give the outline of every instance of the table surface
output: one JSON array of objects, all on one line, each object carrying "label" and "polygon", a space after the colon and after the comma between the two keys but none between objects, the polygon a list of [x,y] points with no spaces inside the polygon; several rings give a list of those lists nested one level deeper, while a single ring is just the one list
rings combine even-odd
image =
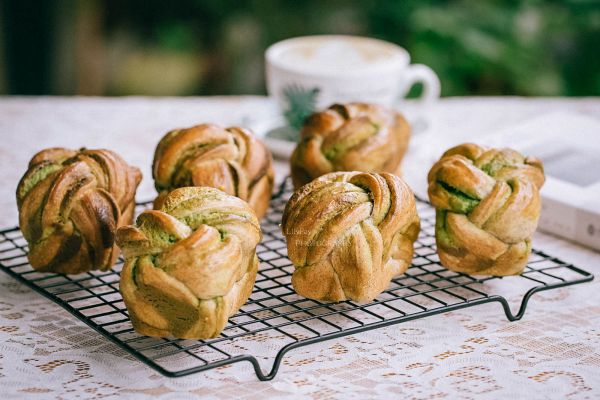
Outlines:
[{"label": "table surface", "polygon": [[[153,398],[277,398],[451,398],[600,398],[600,279],[583,285],[535,294],[522,321],[507,322],[498,303],[452,312],[293,350],[285,358],[277,378],[270,382],[258,382],[249,363],[241,363],[174,380],[155,373],[54,304],[0,272],[0,389],[4,398]],[[0,98],[0,227],[15,226],[17,218],[14,190],[32,154],[45,147],[110,147],[141,168],[145,177],[136,195],[139,201],[154,197],[150,168],[154,147],[167,130],[202,122],[252,125],[277,114],[274,104],[263,96],[192,98],[73,98],[27,97]],[[600,99],[530,99],[508,97],[502,98],[447,98],[428,106],[407,102],[401,108],[412,120],[427,121],[427,130],[414,135],[404,164],[405,178],[414,188],[421,187],[429,165],[422,165],[422,153],[465,141],[475,141],[484,135],[546,113],[567,111],[600,119]],[[533,246],[600,276],[600,254],[549,235],[536,233]],[[278,180],[287,174],[287,161],[275,162]]]}]

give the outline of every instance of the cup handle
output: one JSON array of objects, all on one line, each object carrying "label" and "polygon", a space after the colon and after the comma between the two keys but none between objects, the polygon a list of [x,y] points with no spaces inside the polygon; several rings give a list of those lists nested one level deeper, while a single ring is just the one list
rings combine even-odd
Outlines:
[{"label": "cup handle", "polygon": [[441,89],[440,81],[436,73],[429,67],[423,64],[413,64],[408,66],[404,73],[406,78],[400,91],[400,98],[404,98],[415,83],[423,83],[423,91],[421,97],[421,101],[428,102],[438,99],[440,97]]}]

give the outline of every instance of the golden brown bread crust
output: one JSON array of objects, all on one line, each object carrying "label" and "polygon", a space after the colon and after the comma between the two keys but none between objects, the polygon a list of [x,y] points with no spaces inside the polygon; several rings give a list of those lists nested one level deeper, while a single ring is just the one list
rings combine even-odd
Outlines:
[{"label": "golden brown bread crust", "polygon": [[125,262],[121,275],[120,289],[134,328],[141,334],[150,336],[204,339],[218,336],[231,316],[245,303],[251,294],[258,267],[256,247],[261,238],[259,223],[253,210],[242,200],[210,187],[187,187],[174,190],[166,196],[160,210],[147,210],[137,218],[136,225],[121,227],[117,234],[117,242],[124,254]]},{"label": "golden brown bread crust", "polygon": [[362,103],[350,103],[345,105],[339,104],[334,105],[322,112],[316,113],[309,117],[301,131],[301,139],[291,157],[291,172],[294,185],[297,188],[324,174],[336,171],[357,171],[381,173],[389,172],[400,176],[400,164],[408,146],[410,135],[410,126],[400,113],[382,106]]},{"label": "golden brown bread crust", "polygon": [[338,172],[324,175],[297,190],[287,204],[283,215],[282,228],[287,241],[288,255],[295,267],[292,279],[293,286],[297,293],[312,299],[331,301],[352,300],[362,302],[372,300],[388,286],[391,278],[405,272],[412,260],[413,244],[417,237],[420,225],[413,193],[407,185],[397,176],[387,173]]},{"label": "golden brown bread crust", "polygon": [[428,177],[430,201],[436,209],[436,239],[439,257],[443,265],[452,270],[477,275],[514,275],[522,272],[531,251],[531,238],[537,227],[541,206],[539,191],[545,180],[541,161],[532,157],[525,157],[512,149],[489,149],[473,144],[463,144],[448,150],[430,170]]},{"label": "golden brown bread crust", "polygon": [[263,217],[267,210],[272,191],[274,178],[271,155],[262,142],[253,136],[250,131],[237,127],[223,128],[210,124],[204,124],[189,128],[170,131],[162,138],[157,147],[153,163],[153,175],[159,195],[155,202],[155,208],[159,208],[166,194],[172,189],[189,186],[211,186],[247,201],[254,210],[259,218]]},{"label": "golden brown bread crust", "polygon": [[96,269],[105,270],[111,268],[119,254],[114,239],[118,225],[132,223],[135,204],[135,191],[142,177],[139,169],[128,165],[120,156],[110,150],[70,150],[62,148],[50,148],[39,152],[30,161],[28,169],[19,184],[16,192],[21,230],[30,247],[28,258],[31,265],[37,270],[69,274],[74,274]]}]

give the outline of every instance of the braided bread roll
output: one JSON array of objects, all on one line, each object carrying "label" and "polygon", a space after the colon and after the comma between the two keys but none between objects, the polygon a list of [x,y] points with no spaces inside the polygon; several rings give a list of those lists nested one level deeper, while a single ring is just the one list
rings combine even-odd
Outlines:
[{"label": "braided bread roll", "polygon": [[407,149],[410,136],[410,126],[400,113],[382,106],[362,103],[352,103],[344,105],[336,104],[321,112],[314,114],[307,119],[301,133],[301,138],[291,157],[291,173],[294,185],[297,188],[324,174],[336,171],[359,171],[380,173],[387,172],[400,175],[400,163]]},{"label": "braided bread roll", "polygon": [[155,208],[159,208],[166,194],[172,189],[189,186],[211,186],[247,201],[254,210],[259,218],[263,217],[267,210],[272,191],[274,178],[271,155],[262,142],[255,138],[250,131],[239,127],[222,128],[211,124],[204,124],[185,129],[179,129],[168,132],[158,144],[153,161],[153,175],[159,195],[155,202]]},{"label": "braided bread roll", "polygon": [[288,255],[295,267],[292,279],[293,286],[297,293],[311,299],[334,301],[352,300],[362,302],[372,300],[388,286],[392,277],[404,273],[412,261],[413,244],[417,237],[420,227],[414,196],[411,190],[400,178],[388,173],[337,172],[324,175],[297,190],[287,204],[283,215],[282,228],[287,241]]},{"label": "braided bread roll", "polygon": [[130,166],[119,156],[110,150],[70,150],[62,148],[51,148],[38,152],[31,160],[27,170],[18,185],[16,194],[21,230],[30,247],[28,258],[32,267],[39,271],[72,274],[98,269],[103,270],[109,269],[115,262],[119,252],[113,240],[118,226],[132,222],[135,204],[135,192],[141,180],[141,172],[135,167]]},{"label": "braided bread roll", "polygon": [[542,163],[537,158],[525,157],[512,149],[489,149],[473,144],[463,144],[448,150],[432,168],[428,176],[430,201],[436,209],[436,239],[439,257],[443,265],[452,270],[469,274],[510,275],[522,273],[531,250],[531,238],[537,227],[541,206],[539,191],[545,180]]},{"label": "braided bread roll", "polygon": [[242,200],[211,187],[188,187],[174,190],[165,197],[161,209],[144,211],[137,219],[136,226],[128,226],[118,229],[117,242],[125,255],[125,263],[121,273],[120,290],[135,330],[142,335],[163,337],[172,336],[191,339],[204,339],[218,336],[231,316],[245,303],[251,294],[257,273],[258,263],[256,247],[261,238],[259,223],[253,210]]}]

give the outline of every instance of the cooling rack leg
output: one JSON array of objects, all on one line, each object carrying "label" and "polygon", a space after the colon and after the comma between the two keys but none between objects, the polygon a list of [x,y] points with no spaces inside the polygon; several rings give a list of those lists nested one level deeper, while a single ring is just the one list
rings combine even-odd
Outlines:
[{"label": "cooling rack leg", "polygon": [[522,303],[521,304],[518,314],[514,315],[511,310],[507,300],[503,297],[499,297],[495,299],[495,300],[499,302],[502,306],[505,315],[510,322],[515,321],[521,319],[524,313],[526,306],[527,302],[527,298],[524,298]]},{"label": "cooling rack leg", "polygon": [[277,373],[280,365],[281,359],[278,354],[274,362],[273,366],[271,370],[267,375],[262,370],[258,361],[255,357],[251,356],[244,357],[238,360],[245,359],[251,363],[253,367],[255,374],[260,381],[269,381],[273,379]]},{"label": "cooling rack leg", "polygon": [[[277,354],[274,361],[271,369],[268,374],[264,374],[256,358],[251,356],[247,358],[253,366],[255,373],[259,380],[264,381],[269,381],[273,379],[277,374],[284,356],[288,351],[293,349],[297,347],[300,347],[304,344],[300,342],[295,342],[287,345],[280,350]],[[309,340],[306,344],[322,341],[323,340]]]},{"label": "cooling rack leg", "polygon": [[505,298],[501,297],[500,296],[499,300],[502,304],[505,313],[509,321],[513,321],[520,320],[524,315],[526,311],[528,303],[533,294],[539,292],[569,286],[576,284],[587,282],[593,280],[594,276],[592,274],[586,273],[587,275],[583,278],[571,281],[567,281],[557,284],[544,286],[540,286],[534,287],[527,291],[524,296],[517,314],[512,314],[511,310]]}]

